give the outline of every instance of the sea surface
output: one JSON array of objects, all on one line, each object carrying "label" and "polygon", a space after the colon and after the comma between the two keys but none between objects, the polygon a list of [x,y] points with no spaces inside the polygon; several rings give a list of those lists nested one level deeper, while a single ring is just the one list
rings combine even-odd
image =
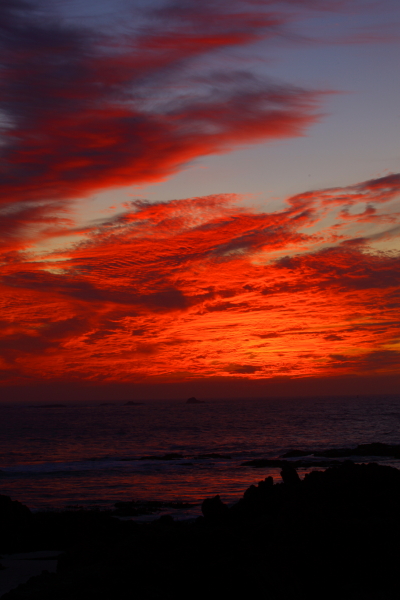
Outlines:
[{"label": "sea surface", "polygon": [[[127,406],[123,404],[53,407],[0,405],[0,492],[26,504],[33,510],[60,509],[82,507],[112,508],[116,502],[137,501],[190,502],[194,507],[178,511],[178,519],[199,515],[202,499],[219,494],[227,504],[237,501],[247,487],[270,475],[280,481],[280,468],[255,469],[241,464],[245,461],[260,458],[278,458],[288,450],[308,448],[318,450],[355,446],[359,444],[377,442],[400,445],[400,396],[372,396],[282,399],[215,399],[202,404],[187,404],[183,401],[149,401],[141,405]],[[400,468],[400,460],[369,457],[358,461],[367,462],[373,460]],[[165,459],[169,453],[183,456],[173,458]],[[300,477],[309,469],[299,470]]]}]

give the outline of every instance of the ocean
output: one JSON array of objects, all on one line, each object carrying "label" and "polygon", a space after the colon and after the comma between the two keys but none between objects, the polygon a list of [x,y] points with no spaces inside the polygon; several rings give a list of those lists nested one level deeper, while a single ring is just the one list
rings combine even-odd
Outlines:
[{"label": "ocean", "polygon": [[[242,399],[214,399],[202,404],[187,404],[183,401],[150,401],[138,405],[126,406],[121,402],[109,405],[27,406],[0,406],[0,493],[27,504],[33,511],[85,507],[112,508],[116,502],[145,502],[155,501],[189,503],[195,506],[166,511],[181,519],[199,515],[202,499],[219,494],[224,502],[231,504],[239,499],[247,487],[270,475],[280,481],[280,467],[256,468],[241,465],[248,460],[280,458],[287,451],[297,449],[325,450],[375,442],[400,445],[400,395],[345,397]],[[368,460],[400,467],[400,459],[368,457]],[[300,477],[309,471],[308,467],[299,470]],[[315,469],[320,460],[315,458]]]}]

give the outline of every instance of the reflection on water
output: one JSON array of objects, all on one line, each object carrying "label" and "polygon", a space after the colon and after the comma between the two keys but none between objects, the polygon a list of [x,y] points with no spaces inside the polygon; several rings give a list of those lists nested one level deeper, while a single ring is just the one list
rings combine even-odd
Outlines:
[{"label": "reflection on water", "polygon": [[[205,497],[219,493],[225,501],[231,502],[241,496],[245,488],[270,474],[279,479],[279,469],[253,469],[239,466],[242,461],[257,458],[275,458],[291,448],[310,448],[318,450],[375,442],[399,444],[400,396],[372,397],[343,398],[214,400],[205,404],[189,405],[177,401],[151,402],[138,406],[72,406],[64,408],[0,407],[0,493],[7,494],[26,503],[32,508],[57,507],[74,504],[108,506],[120,500],[177,500],[199,502]],[[145,456],[162,456],[168,453],[180,453],[184,458],[173,460],[139,460]],[[201,454],[222,454],[221,458],[195,458]]]}]

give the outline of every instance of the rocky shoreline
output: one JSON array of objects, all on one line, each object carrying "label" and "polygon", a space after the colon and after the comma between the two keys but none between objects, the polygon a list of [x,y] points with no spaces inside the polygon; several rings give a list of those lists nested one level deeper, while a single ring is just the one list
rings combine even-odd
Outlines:
[{"label": "rocky shoreline", "polygon": [[[122,600],[126,598],[151,599],[203,598],[207,596],[240,598],[251,594],[274,600],[335,597],[342,599],[390,599],[400,597],[400,584],[398,580],[400,517],[400,471],[392,467],[372,463],[362,464],[345,461],[325,469],[309,473],[301,480],[293,466],[285,463],[282,468],[282,483],[276,483],[269,477],[250,487],[236,504],[228,508],[218,496],[204,500],[202,507],[203,516],[191,522],[176,521],[169,515],[164,515],[150,523],[139,523],[119,519],[110,511],[89,511],[81,510],[32,514],[26,506],[0,495],[0,554],[7,553],[62,550],[55,573],[44,572],[2,596],[2,600]],[[119,507],[122,512],[137,508],[133,505]]]}]

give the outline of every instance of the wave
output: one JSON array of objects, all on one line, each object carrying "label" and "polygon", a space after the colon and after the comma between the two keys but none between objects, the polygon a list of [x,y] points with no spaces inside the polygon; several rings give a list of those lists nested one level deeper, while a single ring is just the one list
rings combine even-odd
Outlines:
[{"label": "wave", "polygon": [[192,466],[196,463],[210,465],[216,462],[221,463],[228,461],[232,462],[230,456],[213,453],[191,456],[185,456],[180,454],[170,453],[172,454],[141,456],[109,456],[93,457],[77,461],[51,462],[20,464],[4,467],[0,470],[0,477],[18,477],[62,475],[69,474],[76,476],[80,473],[91,474],[107,472],[121,473],[121,471],[147,471],[162,467],[169,468],[179,466]]}]

